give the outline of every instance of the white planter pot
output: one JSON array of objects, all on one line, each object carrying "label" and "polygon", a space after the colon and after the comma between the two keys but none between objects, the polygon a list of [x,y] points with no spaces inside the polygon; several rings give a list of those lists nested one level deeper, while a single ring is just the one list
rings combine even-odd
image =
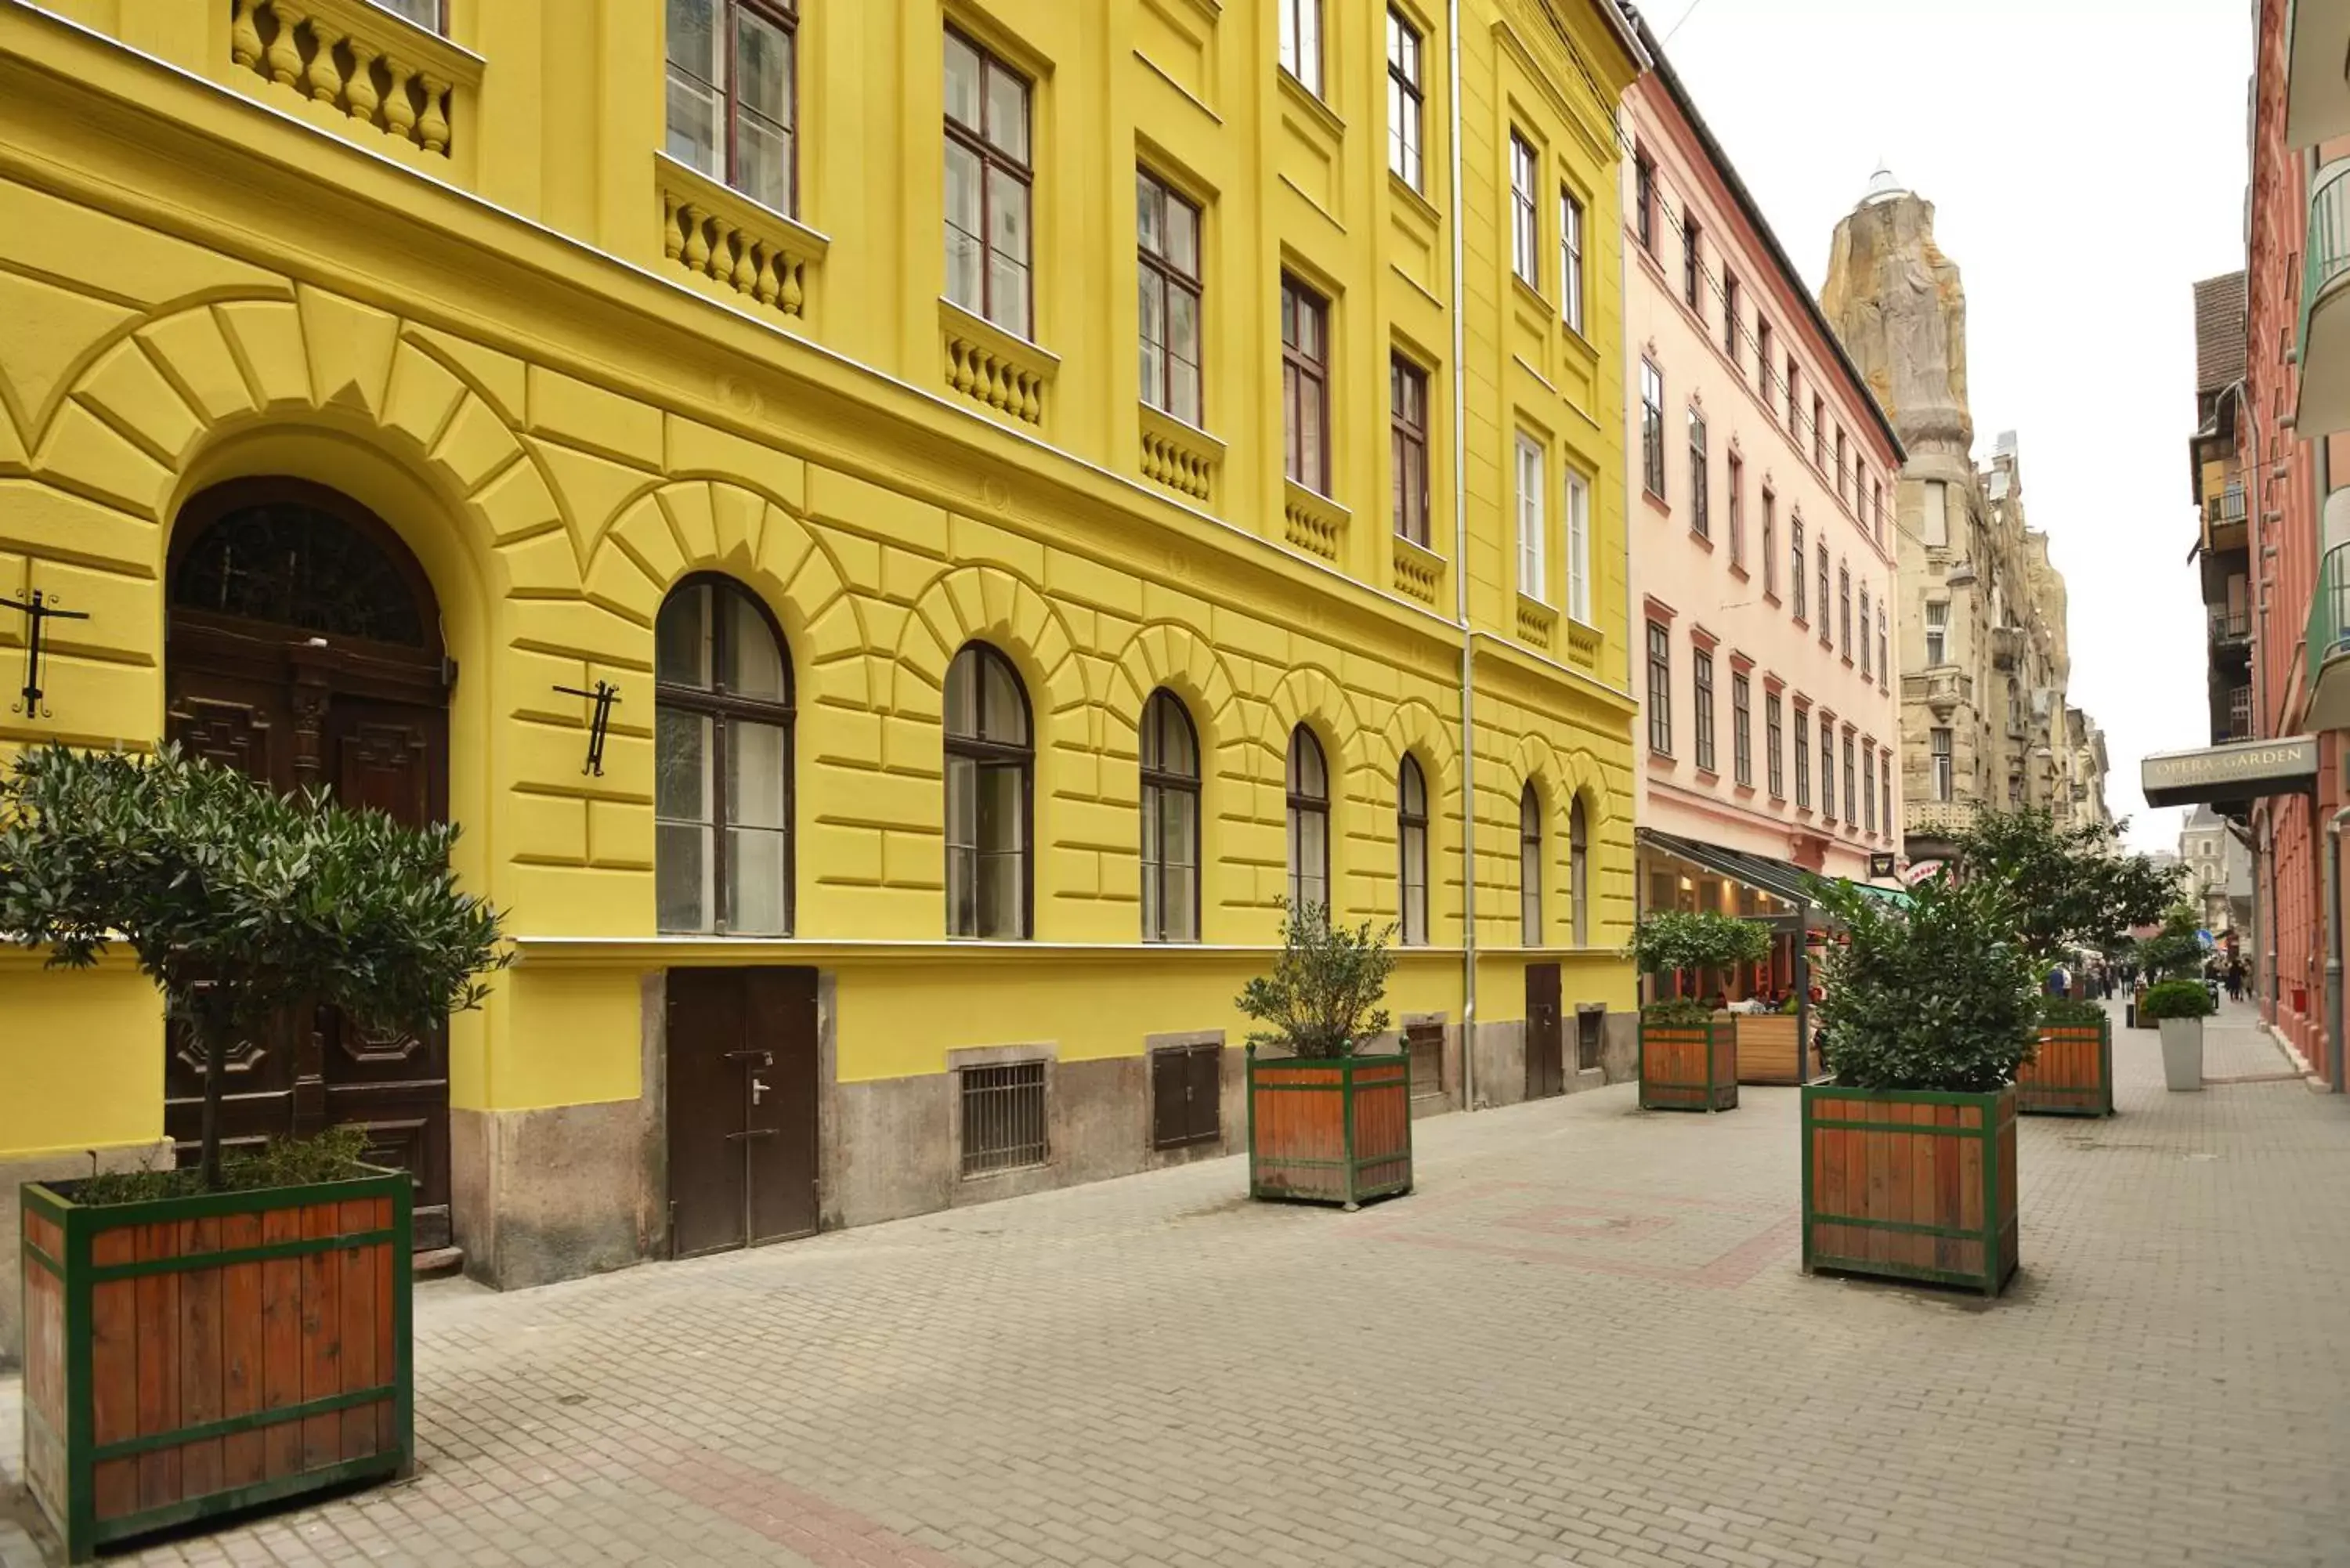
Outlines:
[{"label": "white planter pot", "polygon": [[2168,1018],[2158,1021],[2166,1085],[2169,1091],[2200,1091],[2202,1085],[2204,1019],[2199,1018]]}]

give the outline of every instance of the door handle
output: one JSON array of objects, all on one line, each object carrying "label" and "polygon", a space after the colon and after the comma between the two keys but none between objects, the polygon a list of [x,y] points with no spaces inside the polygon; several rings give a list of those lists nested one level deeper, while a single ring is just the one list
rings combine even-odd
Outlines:
[{"label": "door handle", "polygon": [[754,1076],[751,1081],[754,1106],[762,1104],[764,1094],[769,1089],[764,1081]]}]

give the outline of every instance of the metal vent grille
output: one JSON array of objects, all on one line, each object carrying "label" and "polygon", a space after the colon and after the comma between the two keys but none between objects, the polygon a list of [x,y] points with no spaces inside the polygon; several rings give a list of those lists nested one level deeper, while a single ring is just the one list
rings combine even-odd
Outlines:
[{"label": "metal vent grille", "polygon": [[967,1177],[1040,1165],[1046,1159],[1045,1063],[1040,1061],[960,1069],[962,1108],[962,1174]]}]

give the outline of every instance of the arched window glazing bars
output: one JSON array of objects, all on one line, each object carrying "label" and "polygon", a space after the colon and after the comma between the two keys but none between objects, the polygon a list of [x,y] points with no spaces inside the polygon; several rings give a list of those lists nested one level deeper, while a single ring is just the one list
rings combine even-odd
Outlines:
[{"label": "arched window glazing bars", "polygon": [[764,606],[740,583],[712,574],[682,580],[663,603],[656,623],[656,880],[658,928],[664,932],[770,936],[789,934],[792,928],[793,694],[790,662],[781,636]]},{"label": "arched window glazing bars", "polygon": [[1573,945],[1579,948],[1588,945],[1589,852],[1586,808],[1583,799],[1578,795],[1572,800],[1570,810],[1570,891]]},{"label": "arched window glazing bars", "polygon": [[1147,941],[1196,941],[1199,936],[1200,824],[1200,756],[1196,733],[1182,703],[1171,691],[1155,691],[1145,707],[1139,736],[1142,880],[1142,937]]},{"label": "arched window glazing bars", "polygon": [[1423,774],[1416,761],[1407,753],[1399,764],[1398,779],[1397,818],[1399,861],[1399,940],[1405,945],[1424,945],[1429,941],[1428,833],[1428,803]]},{"label": "arched window glazing bars", "polygon": [[1520,841],[1522,946],[1536,948],[1544,946],[1542,857],[1544,835],[1539,797],[1534,784],[1529,781],[1522,790],[1520,807]]},{"label": "arched window glazing bars", "polygon": [[1328,833],[1329,794],[1327,771],[1323,749],[1310,730],[1302,724],[1292,732],[1286,772],[1288,864],[1288,898],[1294,911],[1310,905],[1328,909],[1330,869]]},{"label": "arched window glazing bars", "polygon": [[1031,934],[1034,743],[1029,706],[1022,681],[1008,659],[996,649],[976,641],[962,648],[950,667],[946,687],[944,724],[947,931],[952,937],[1023,940]]}]

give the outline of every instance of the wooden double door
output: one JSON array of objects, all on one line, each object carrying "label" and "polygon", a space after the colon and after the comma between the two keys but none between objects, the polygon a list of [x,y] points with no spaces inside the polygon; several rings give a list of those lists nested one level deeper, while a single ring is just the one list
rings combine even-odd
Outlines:
[{"label": "wooden double door", "polygon": [[[334,493],[291,483],[246,482],[200,496],[182,516],[173,556],[166,669],[166,735],[192,753],[235,767],[283,792],[326,789],[338,804],[376,808],[411,826],[444,820],[448,810],[448,696],[453,671],[441,655],[436,614],[421,572],[385,526]],[[224,1070],[222,1137],[231,1148],[350,1124],[365,1128],[371,1159],[410,1172],[415,1183],[414,1242],[420,1252],[447,1246],[451,1240],[448,1051],[446,1024],[418,1033],[369,1032],[328,1004],[297,1003],[229,1052]],[[166,1031],[165,1126],[183,1164],[193,1162],[200,1137],[205,1069],[200,1049],[176,1031]]]},{"label": "wooden double door", "polygon": [[812,968],[671,969],[666,975],[665,1093],[670,1234],[672,1256],[683,1257],[814,1234],[819,1225],[819,1078],[817,974]]}]

